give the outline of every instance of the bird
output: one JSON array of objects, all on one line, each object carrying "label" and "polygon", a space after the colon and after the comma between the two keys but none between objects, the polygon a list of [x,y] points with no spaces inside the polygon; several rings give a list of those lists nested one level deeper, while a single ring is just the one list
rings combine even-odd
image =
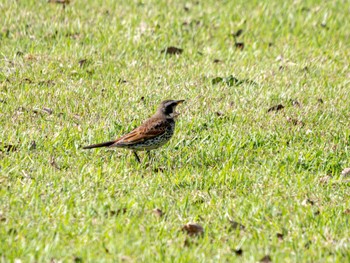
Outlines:
[{"label": "bird", "polygon": [[136,151],[147,151],[150,156],[150,150],[156,149],[167,143],[173,136],[175,129],[175,119],[179,114],[176,110],[177,106],[186,100],[163,100],[160,104],[155,114],[148,119],[144,121],[141,125],[130,132],[114,140],[106,142],[91,145],[83,147],[83,149],[88,149],[104,147],[112,148],[111,147],[123,148],[132,150],[137,161],[141,164],[141,161]]}]

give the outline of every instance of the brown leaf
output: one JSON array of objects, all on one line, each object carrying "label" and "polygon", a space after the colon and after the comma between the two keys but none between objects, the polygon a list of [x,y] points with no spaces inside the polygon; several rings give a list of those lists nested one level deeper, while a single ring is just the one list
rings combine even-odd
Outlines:
[{"label": "brown leaf", "polygon": [[345,215],[350,215],[350,209],[346,209],[344,212]]},{"label": "brown leaf", "polygon": [[262,263],[271,263],[272,261],[271,257],[269,255],[265,255],[260,261]]},{"label": "brown leaf", "polygon": [[345,168],[341,173],[342,176],[345,177],[350,177],[350,168]]},{"label": "brown leaf", "polygon": [[243,42],[236,42],[235,45],[236,48],[242,50],[243,50],[245,46]]},{"label": "brown leaf", "polygon": [[220,63],[222,62],[222,61],[218,59],[214,59],[213,62],[213,63],[217,63],[215,64]]},{"label": "brown leaf", "polygon": [[243,251],[240,247],[239,249],[237,249],[234,251],[237,256],[242,256],[243,255]]},{"label": "brown leaf", "polygon": [[277,237],[279,241],[283,241],[284,238],[284,234],[282,233],[277,233],[276,236]]},{"label": "brown leaf", "polygon": [[163,211],[158,208],[156,208],[152,210],[153,214],[157,216],[158,217],[162,217],[164,213],[163,212]]},{"label": "brown leaf", "polygon": [[189,223],[185,225],[180,229],[185,232],[190,236],[197,236],[202,235],[204,234],[204,230],[202,226],[198,224],[194,223]]},{"label": "brown leaf", "polygon": [[282,110],[284,107],[282,104],[278,104],[278,105],[273,106],[269,108],[267,112],[278,111]]},{"label": "brown leaf", "polygon": [[245,230],[246,227],[240,223],[237,222],[232,220],[229,220],[230,224],[230,229],[233,230],[239,229],[241,230]]},{"label": "brown leaf", "polygon": [[78,62],[80,67],[82,67],[89,61],[86,59],[80,59],[82,60],[78,60],[80,61]]},{"label": "brown leaf", "polygon": [[183,49],[172,46],[171,46],[169,47],[168,47],[162,50],[161,52],[169,55],[181,54],[183,51]]}]

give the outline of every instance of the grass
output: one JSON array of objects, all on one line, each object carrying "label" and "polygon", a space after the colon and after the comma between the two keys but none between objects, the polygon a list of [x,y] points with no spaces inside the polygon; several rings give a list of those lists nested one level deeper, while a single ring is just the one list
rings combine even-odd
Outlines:
[{"label": "grass", "polygon": [[[4,1],[0,6],[0,139],[2,146],[0,157],[0,258],[3,263],[18,260],[24,262],[116,262],[257,262],[268,254],[273,262],[346,262],[350,260],[349,245],[349,218],[350,200],[349,182],[339,174],[350,165],[349,96],[349,4],[345,1],[269,1],[131,1],[73,1],[65,7],[43,1]],[[80,146],[112,139],[132,129],[153,113],[160,101],[170,98],[187,100],[178,110],[182,113],[177,122],[176,133],[170,143],[153,153],[153,161],[148,167],[135,161],[131,153],[125,150],[82,150]],[[180,229],[189,221],[204,226],[203,237],[190,237]],[[231,76],[246,82],[230,86],[223,82],[212,85],[212,79]],[[182,55],[166,55],[160,51],[170,46],[182,48]],[[237,49],[232,34],[242,28],[244,33],[235,40],[244,43],[244,50]],[[244,230],[230,227],[230,219],[245,226]],[[281,103],[284,109],[267,113],[268,108]],[[165,214],[160,218],[151,211],[157,207]],[[12,144],[15,151],[5,151]],[[147,156],[141,153],[141,157],[147,163]],[[321,182],[328,175],[328,182]]]}]

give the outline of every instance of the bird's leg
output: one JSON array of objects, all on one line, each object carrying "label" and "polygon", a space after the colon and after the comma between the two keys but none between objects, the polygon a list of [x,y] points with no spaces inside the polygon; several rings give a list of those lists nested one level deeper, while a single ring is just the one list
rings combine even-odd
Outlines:
[{"label": "bird's leg", "polygon": [[141,163],[141,161],[138,155],[137,155],[136,151],[133,151],[135,157],[138,162]]}]

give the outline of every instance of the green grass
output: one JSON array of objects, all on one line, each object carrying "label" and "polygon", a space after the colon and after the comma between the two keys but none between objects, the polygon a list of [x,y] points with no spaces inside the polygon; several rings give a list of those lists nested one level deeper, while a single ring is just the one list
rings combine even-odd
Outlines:
[{"label": "green grass", "polygon": [[[256,262],[268,254],[274,262],[346,262],[350,260],[349,220],[350,198],[349,182],[340,176],[341,170],[350,166],[349,89],[350,26],[348,15],[350,4],[346,1],[237,1],[73,1],[63,9],[61,5],[38,1],[15,1],[5,0],[0,7],[0,143],[17,147],[13,152],[0,151],[0,258],[2,262],[13,262],[16,258],[26,262],[116,262]],[[182,113],[178,120],[175,135],[168,145],[153,152],[153,161],[149,166],[138,164],[129,151],[103,149],[84,151],[81,146],[113,139],[137,126],[154,112],[159,102],[170,98],[187,100],[177,110]],[[180,229],[189,221],[204,226],[204,236],[190,237]],[[231,75],[238,79],[254,81],[256,86],[247,82],[229,87],[224,82],[212,85],[212,79]],[[160,51],[171,45],[184,49],[181,55],[166,55]],[[231,33],[244,29],[237,41],[244,42],[244,50],[237,49]],[[286,108],[277,112],[266,113],[269,107],[282,103]],[[243,224],[245,229],[230,229],[230,219]],[[157,207],[165,214],[159,218],[151,211]],[[327,175],[332,176],[328,182],[321,184],[320,179]],[[242,249],[242,256],[235,253],[236,249]],[[145,154],[141,153],[144,163],[148,162]],[[42,109],[51,108],[52,115]],[[83,66],[78,63],[83,59],[87,60]],[[212,63],[217,58],[222,63]]]}]

